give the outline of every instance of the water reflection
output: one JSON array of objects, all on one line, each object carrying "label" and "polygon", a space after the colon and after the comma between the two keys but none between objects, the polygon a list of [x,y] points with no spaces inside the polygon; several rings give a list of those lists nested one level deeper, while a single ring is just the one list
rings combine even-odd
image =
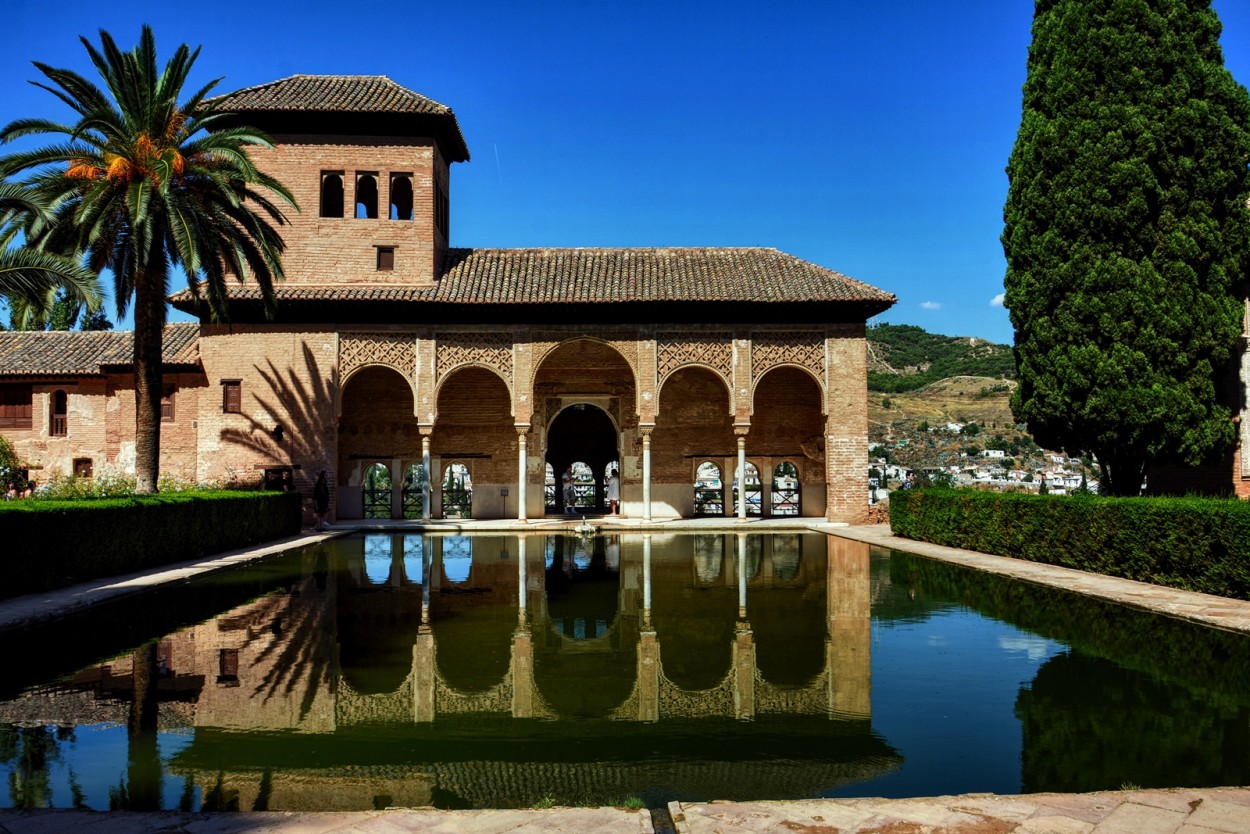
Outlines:
[{"label": "water reflection", "polygon": [[[894,554],[830,536],[787,535],[478,536],[369,535],[338,540],[300,552],[259,580],[238,578],[246,593],[203,622],[121,641],[98,662],[53,685],[42,646],[61,646],[67,664],[77,643],[47,634],[0,645],[30,689],[18,695],[16,675],[0,711],[0,753],[14,806],[355,809],[395,805],[524,807],[548,799],[564,804],[607,803],[635,795],[648,801],[814,797],[841,791],[910,794],[987,790],[1081,790],[1136,785],[1250,782],[1246,640],[1232,637],[1197,638],[1174,624]],[[1015,737],[1003,750],[953,749],[977,728],[933,720],[928,708],[939,701],[996,717],[998,732]],[[182,617],[195,599],[231,599],[214,578],[190,593],[172,589],[126,619],[145,621],[166,597]],[[84,737],[122,751],[111,762],[87,749]],[[64,628],[94,647],[92,627],[67,624]],[[926,767],[951,781],[916,782]],[[1005,775],[1006,784],[976,781],[988,770]],[[970,642],[983,647],[975,658],[958,654]],[[981,702],[991,687],[1012,697]],[[951,756],[970,757],[974,764],[951,768]]]}]

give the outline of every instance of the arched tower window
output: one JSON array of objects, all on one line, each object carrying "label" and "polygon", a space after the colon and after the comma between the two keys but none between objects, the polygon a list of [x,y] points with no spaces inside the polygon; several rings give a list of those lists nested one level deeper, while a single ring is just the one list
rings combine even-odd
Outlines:
[{"label": "arched tower window", "polygon": [[344,191],[343,178],[341,172],[322,172],[321,181],[321,195],[320,216],[330,218],[342,218],[344,213]]},{"label": "arched tower window", "polygon": [[408,174],[392,174],[390,181],[390,202],[389,215],[390,219],[409,221],[413,219],[413,197],[412,176]]},{"label": "arched tower window", "polygon": [[376,219],[378,215],[378,184],[376,175],[372,173],[358,173],[356,181],[356,203],[355,218],[360,219]]}]

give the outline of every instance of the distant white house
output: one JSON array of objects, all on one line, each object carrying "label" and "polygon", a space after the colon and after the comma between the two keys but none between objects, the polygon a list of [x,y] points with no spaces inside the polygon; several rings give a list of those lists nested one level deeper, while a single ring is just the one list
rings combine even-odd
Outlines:
[{"label": "distant white house", "polygon": [[980,453],[983,458],[1002,458],[1006,457],[1005,451],[996,449],[986,449]]}]

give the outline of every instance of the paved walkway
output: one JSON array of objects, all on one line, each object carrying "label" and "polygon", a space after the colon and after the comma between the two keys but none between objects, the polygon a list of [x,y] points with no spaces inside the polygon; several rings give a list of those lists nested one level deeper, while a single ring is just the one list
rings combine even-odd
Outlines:
[{"label": "paved walkway", "polygon": [[1229,789],[1169,790],[1011,796],[973,795],[889,800],[876,798],[743,803],[670,803],[669,815],[609,808],[580,809],[461,811],[406,810],[348,813],[222,813],[218,814],[49,811],[0,811],[0,833],[15,834],[182,832],[189,834],[232,834],[236,832],[273,832],[283,834],[346,834],[416,832],[431,834],[702,834],[1250,834],[1250,788]]},{"label": "paved walkway", "polygon": [[830,529],[824,531],[843,537],[904,551],[1042,585],[1064,589],[1076,593],[1186,620],[1206,626],[1250,634],[1250,602],[1181,590],[1061,567],[921,542],[893,536],[887,524]]},{"label": "paved walkway", "polygon": [[[385,832],[595,834],[617,832],[668,834],[1215,834],[1250,834],[1250,787],[1113,792],[1086,794],[973,795],[889,800],[875,798],[742,803],[675,803],[654,812],[607,808],[492,811],[396,810],[354,813],[140,813],[64,811],[0,811],[0,834],[25,834],[143,832],[329,834],[333,832]],[[618,519],[587,519],[596,527],[623,531],[661,530],[668,532],[721,529],[749,532],[807,528],[1068,590],[1233,631],[1250,633],[1250,603],[1182,591],[893,537],[887,525],[852,527],[825,525],[814,519],[727,521],[716,519],[641,523]],[[49,617],[156,585],[230,567],[346,531],[346,525],[326,534],[308,533],[258,549],[234,552],[212,559],[0,602],[0,628]],[[515,523],[443,522],[431,526],[449,532],[478,532],[527,529],[537,533],[581,523],[581,519],[543,519],[522,526]],[[360,526],[366,529],[413,529],[412,522],[383,522]]]}]

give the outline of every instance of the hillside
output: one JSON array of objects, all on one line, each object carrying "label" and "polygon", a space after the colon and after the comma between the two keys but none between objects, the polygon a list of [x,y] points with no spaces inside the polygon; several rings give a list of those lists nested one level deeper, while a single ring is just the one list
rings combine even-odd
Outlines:
[{"label": "hillside", "polygon": [[998,380],[1015,379],[1015,367],[1011,347],[972,337],[952,337],[929,333],[920,327],[909,325],[879,324],[868,328],[868,387],[871,392],[892,393],[918,390],[938,381],[954,377],[982,377]]}]

